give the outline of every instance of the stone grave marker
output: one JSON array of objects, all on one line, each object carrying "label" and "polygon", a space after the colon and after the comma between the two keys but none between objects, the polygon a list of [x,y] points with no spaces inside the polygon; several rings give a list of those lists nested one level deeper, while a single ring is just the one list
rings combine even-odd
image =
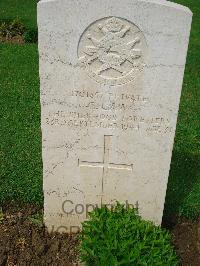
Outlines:
[{"label": "stone grave marker", "polygon": [[87,213],[97,206],[104,204],[112,204],[118,201],[137,206],[142,217],[157,224],[161,224],[163,211],[179,105],[191,24],[192,14],[188,8],[163,0],[43,0],[38,3],[39,48],[40,62],[41,115],[43,146],[44,190],[44,213],[45,223],[49,230],[54,230],[72,232],[79,228],[82,221],[86,219]]}]

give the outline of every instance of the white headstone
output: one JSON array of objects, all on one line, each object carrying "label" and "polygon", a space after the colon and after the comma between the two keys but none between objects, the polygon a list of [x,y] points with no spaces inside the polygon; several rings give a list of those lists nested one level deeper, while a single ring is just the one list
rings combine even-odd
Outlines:
[{"label": "white headstone", "polygon": [[39,44],[40,64],[41,99],[43,150],[44,184],[44,202],[45,222],[49,230],[72,231],[86,218],[86,212],[97,205],[113,203],[117,201],[131,204],[138,207],[140,215],[145,219],[151,220],[156,224],[161,224],[164,205],[179,104],[192,16],[191,11],[187,8],[164,0],[42,0],[38,5]]}]

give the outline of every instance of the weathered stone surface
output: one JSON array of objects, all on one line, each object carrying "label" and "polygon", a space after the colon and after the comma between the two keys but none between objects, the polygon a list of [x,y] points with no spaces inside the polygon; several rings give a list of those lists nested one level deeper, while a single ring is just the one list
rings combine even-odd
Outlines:
[{"label": "weathered stone surface", "polygon": [[76,229],[72,226],[80,226],[80,222],[86,218],[87,207],[91,210],[93,205],[109,204],[118,201],[138,205],[139,211],[143,218],[153,221],[157,224],[161,224],[177,117],[186,57],[192,13],[185,7],[165,1],[125,0],[67,0],[44,1],[38,3],[38,16],[39,38],[42,123],[43,146],[45,222],[49,230],[72,231]]}]

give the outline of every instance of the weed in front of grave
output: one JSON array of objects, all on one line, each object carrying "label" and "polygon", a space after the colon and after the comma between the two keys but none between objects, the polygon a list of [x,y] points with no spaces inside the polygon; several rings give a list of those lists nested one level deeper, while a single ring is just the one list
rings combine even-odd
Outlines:
[{"label": "weed in front of grave", "polygon": [[12,38],[13,36],[17,36],[20,35],[20,36],[24,33],[25,29],[24,25],[22,23],[19,19],[15,19],[11,21],[6,21],[1,23],[0,26],[0,35],[1,37]]},{"label": "weed in front of grave", "polygon": [[117,202],[117,205],[111,210],[105,207],[96,209],[90,213],[90,220],[83,222],[83,229],[81,234],[80,255],[82,261],[86,263],[86,265],[108,265],[112,266],[117,265],[161,265],[172,266],[179,265],[178,259],[171,243],[171,236],[167,231],[153,225],[153,223],[142,220],[135,209],[127,208]]}]

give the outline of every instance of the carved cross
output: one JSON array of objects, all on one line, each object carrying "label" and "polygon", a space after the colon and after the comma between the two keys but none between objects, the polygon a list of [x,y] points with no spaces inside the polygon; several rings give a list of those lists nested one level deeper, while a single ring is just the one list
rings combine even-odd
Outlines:
[{"label": "carved cross", "polygon": [[109,160],[110,148],[111,144],[111,140],[112,136],[108,135],[105,135],[104,138],[104,149],[103,162],[94,162],[82,161],[78,160],[78,165],[81,167],[96,167],[101,168],[103,169],[102,178],[102,196],[103,194],[103,189],[104,179],[107,174],[108,170],[112,169],[116,169],[124,171],[131,171],[133,170],[133,166],[131,163],[130,165],[126,164],[120,164],[110,163]]}]

